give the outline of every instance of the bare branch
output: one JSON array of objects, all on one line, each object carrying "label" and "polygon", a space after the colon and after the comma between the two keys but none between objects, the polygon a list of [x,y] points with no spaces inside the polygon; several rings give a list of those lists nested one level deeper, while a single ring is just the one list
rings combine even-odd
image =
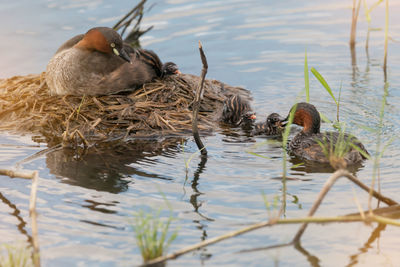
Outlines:
[{"label": "bare branch", "polygon": [[[399,203],[393,200],[382,195],[371,188],[368,187],[346,170],[342,169],[339,169],[331,175],[332,176],[328,179],[318,195],[317,199],[314,203],[308,214],[309,217],[312,217],[320,205],[322,201],[330,189],[337,180],[341,177],[346,177],[357,185],[364,190],[368,192],[371,190],[373,196],[376,198],[389,205],[394,205]],[[304,223],[300,228],[297,233],[293,240],[295,243],[299,241],[307,226],[307,223]]]},{"label": "bare branch", "polygon": [[193,134],[196,144],[200,150],[202,155],[205,156],[207,155],[207,150],[204,145],[200,138],[199,132],[198,129],[198,114],[200,106],[200,103],[203,97],[204,89],[204,83],[206,74],[208,69],[208,65],[206,57],[203,50],[201,42],[199,40],[199,47],[200,55],[202,62],[203,66],[201,74],[201,79],[197,88],[195,98],[193,105],[193,111],[192,130]]},{"label": "bare branch", "polygon": [[32,172],[23,171],[19,171],[7,169],[0,169],[0,175],[3,175],[8,176],[11,178],[18,178],[29,179],[33,179],[34,175],[34,173]]}]

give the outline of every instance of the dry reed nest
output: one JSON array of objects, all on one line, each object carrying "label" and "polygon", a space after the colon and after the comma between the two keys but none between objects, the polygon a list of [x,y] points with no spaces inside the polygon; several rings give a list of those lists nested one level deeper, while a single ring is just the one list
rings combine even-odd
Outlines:
[{"label": "dry reed nest", "polygon": [[[184,74],[166,77],[144,85],[140,88],[132,92],[127,92],[115,95],[95,96],[50,96],[44,77],[45,72],[37,75],[18,76],[7,79],[0,80],[0,130],[21,133],[27,133],[44,137],[46,142],[53,145],[63,142],[63,144],[79,144],[90,145],[99,141],[116,140],[126,140],[132,138],[151,138],[163,136],[179,136],[191,134],[192,118],[192,105],[200,77],[194,75]],[[224,100],[230,95],[238,94],[246,98],[250,98],[248,90],[238,87],[233,87],[214,80],[206,80],[204,84],[204,97],[201,103],[199,117],[199,130],[204,134],[212,132],[218,124]]]}]

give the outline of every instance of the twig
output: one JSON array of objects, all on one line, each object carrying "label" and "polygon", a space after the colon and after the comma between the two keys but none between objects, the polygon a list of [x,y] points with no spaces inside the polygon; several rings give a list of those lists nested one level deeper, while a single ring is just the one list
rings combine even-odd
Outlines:
[{"label": "twig", "polygon": [[255,224],[252,225],[241,229],[236,231],[232,231],[223,235],[200,242],[194,245],[189,246],[175,252],[171,254],[157,258],[147,262],[143,265],[141,266],[147,266],[167,261],[168,260],[177,258],[177,257],[187,253],[212,244],[219,242],[223,240],[243,234],[247,232],[255,230],[263,227],[272,225],[268,220],[267,222],[263,222]]},{"label": "twig", "polygon": [[[381,224],[399,226],[400,228],[400,222],[396,220],[373,214],[371,215],[367,214],[364,219],[360,214],[353,214],[351,215],[340,216],[334,217],[307,217],[295,219],[282,219],[277,221],[276,224],[287,224],[308,223],[325,224],[329,223],[342,222],[375,222]],[[271,249],[294,245],[296,247],[301,243],[292,241],[288,243],[278,244],[262,247],[243,250],[238,251],[238,253],[245,253]]]},{"label": "twig", "polygon": [[197,88],[195,98],[193,105],[193,109],[192,130],[193,134],[196,144],[200,150],[202,155],[205,156],[207,155],[207,150],[201,140],[200,137],[198,129],[198,114],[200,106],[200,103],[203,97],[204,89],[204,82],[206,74],[208,69],[208,65],[206,57],[203,50],[201,42],[199,40],[199,47],[200,55],[202,62],[203,66],[201,74],[201,79]]},{"label": "twig", "polygon": [[[152,260],[148,261],[140,267],[149,266],[167,261],[168,260],[174,259],[182,255],[209,245],[214,244],[223,240],[233,237],[255,230],[265,227],[272,226],[276,224],[319,223],[349,222],[366,221],[370,222],[371,221],[398,226],[400,226],[400,222],[396,220],[390,219],[380,216],[372,214],[373,215],[366,215],[365,220],[359,215],[351,215],[332,217],[309,217],[289,219],[283,219],[277,220],[273,222],[269,221],[257,223],[241,229],[234,231],[228,233],[211,239],[209,239],[187,247],[165,256],[162,256]],[[296,243],[292,242],[279,245],[273,245],[266,248],[260,248],[248,250],[243,250],[239,252],[248,252],[260,250],[264,249],[268,249],[291,245]]]},{"label": "twig", "polygon": [[[241,229],[213,238],[204,241],[187,247],[168,255],[157,258],[147,262],[142,266],[147,266],[158,263],[164,262],[168,260],[177,258],[177,257],[189,252],[221,241],[233,237],[264,227],[276,224],[303,223],[300,229],[291,243],[298,243],[298,241],[305,230],[308,223],[312,222],[316,222],[318,223],[339,221],[343,222],[352,221],[364,221],[360,215],[333,217],[335,218],[312,218],[313,215],[321,203],[324,197],[337,179],[341,177],[346,177],[366,191],[369,192],[369,188],[361,182],[359,180],[346,170],[341,169],[337,171],[329,178],[320,192],[316,201],[310,211],[308,217],[299,219],[274,219],[269,221],[257,223]],[[366,216],[366,221],[375,221],[400,226],[400,222],[371,214]],[[374,190],[372,195],[389,205],[394,205],[398,203],[393,200],[383,196]]]},{"label": "twig", "polygon": [[361,0],[358,1],[357,8],[356,5],[356,0],[353,0],[352,17],[351,31],[350,40],[350,45],[353,49],[355,46],[356,41],[355,40],[357,23],[359,12],[361,1]]},{"label": "twig", "polygon": [[57,144],[57,145],[47,148],[36,153],[16,163],[15,166],[17,169],[21,167],[23,165],[42,156],[47,154],[58,150],[62,148],[62,146],[61,144]]},{"label": "twig", "polygon": [[10,176],[8,177],[13,178],[18,178],[29,179],[33,179],[33,175],[35,175],[31,172],[23,171],[17,171],[6,169],[0,169],[0,175]]},{"label": "twig", "polygon": [[354,199],[356,205],[358,209],[359,213],[360,214],[362,219],[365,220],[365,215],[364,211],[363,211],[360,203],[358,199],[355,191],[354,188],[352,188]]},{"label": "twig", "polygon": [[147,0],[142,0],[142,1],[138,3],[135,7],[122,18],[113,26],[113,29],[118,30],[122,27],[127,24],[130,24],[132,20],[137,16],[135,15],[127,22],[123,23],[126,19],[136,11],[138,10],[142,10],[144,5]]},{"label": "twig", "polygon": [[[133,27],[133,29],[124,40],[125,42],[132,43],[138,41],[139,37],[144,34],[151,30],[154,27],[152,26],[143,31],[140,31],[140,24],[142,20],[144,11],[144,6],[147,0],[142,0],[129,12],[113,26],[113,29],[117,31],[122,28],[121,35],[122,36],[123,36],[128,27],[132,24],[132,21],[136,19],[136,23]],[[148,9],[149,11],[152,7],[152,6]]]},{"label": "twig", "polygon": [[[312,217],[320,205],[322,201],[330,189],[336,181],[338,179],[341,177],[346,177],[364,190],[368,192],[372,190],[372,195],[376,198],[389,205],[393,205],[397,204],[397,202],[380,194],[374,190],[371,189],[360,181],[349,172],[343,169],[339,169],[331,175],[331,176],[326,182],[324,186],[318,195],[317,199],[314,203],[308,214],[309,217]],[[303,223],[303,224],[298,231],[293,240],[294,243],[300,242],[299,241],[307,226],[307,223]]]},{"label": "twig", "polygon": [[388,5],[389,0],[386,0],[386,6],[385,11],[386,9],[385,16],[385,33],[384,52],[384,62],[383,66],[384,74],[384,80],[386,83],[387,79],[387,62],[388,44],[388,36],[389,18],[389,3]]},{"label": "twig", "polygon": [[356,52],[355,48],[356,38],[356,29],[358,17],[361,1],[361,0],[358,1],[357,8],[356,5],[356,0],[353,0],[352,17],[351,29],[350,38],[350,45],[352,62],[353,70],[355,66],[356,68]]},{"label": "twig", "polygon": [[30,200],[29,209],[30,215],[32,222],[32,229],[33,251],[33,258],[34,266],[36,267],[40,267],[40,261],[38,233],[37,221],[36,204],[36,197],[38,182],[38,173],[39,172],[35,171],[33,173]]}]

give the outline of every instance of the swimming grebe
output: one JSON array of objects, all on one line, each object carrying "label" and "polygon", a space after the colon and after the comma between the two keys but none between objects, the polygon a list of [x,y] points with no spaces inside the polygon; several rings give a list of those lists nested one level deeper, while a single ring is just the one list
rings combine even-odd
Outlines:
[{"label": "swimming grebe", "polygon": [[279,114],[275,113],[271,113],[267,118],[265,122],[257,123],[254,126],[254,130],[250,133],[253,135],[267,135],[274,136],[281,135],[284,129],[282,125],[282,121],[285,120]]},{"label": "swimming grebe", "polygon": [[[337,144],[338,140],[346,143],[346,149],[343,158],[345,164],[339,167],[343,167],[360,162],[366,158],[359,150],[365,152],[364,154],[368,155],[367,151],[361,142],[354,136],[347,134],[340,134],[337,132],[320,132],[320,116],[316,108],[311,104],[302,102],[292,107],[291,112],[295,109],[293,120],[293,123],[303,127],[302,131],[297,134],[290,142],[288,146],[290,153],[303,159],[324,163],[332,163],[329,158],[332,159],[333,153]],[[360,150],[355,149],[352,145],[356,146]],[[290,113],[287,117],[284,121],[288,120]]]}]

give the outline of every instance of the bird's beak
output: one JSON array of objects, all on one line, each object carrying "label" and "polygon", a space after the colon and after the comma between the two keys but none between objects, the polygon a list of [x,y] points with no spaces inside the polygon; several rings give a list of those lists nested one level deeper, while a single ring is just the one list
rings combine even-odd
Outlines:
[{"label": "bird's beak", "polygon": [[256,119],[256,115],[255,114],[251,114],[249,118],[252,120],[255,120]]},{"label": "bird's beak", "polygon": [[280,119],[279,123],[281,127],[285,127],[287,124],[289,117],[289,115],[285,118],[280,117]]},{"label": "bird's beak", "polygon": [[173,73],[176,74],[182,74],[181,71],[177,70]]},{"label": "bird's beak", "polygon": [[122,48],[118,53],[118,51],[115,47],[113,50],[114,54],[117,54],[115,55],[119,56],[126,61],[130,63],[131,63],[131,61],[130,57],[126,51]]}]

